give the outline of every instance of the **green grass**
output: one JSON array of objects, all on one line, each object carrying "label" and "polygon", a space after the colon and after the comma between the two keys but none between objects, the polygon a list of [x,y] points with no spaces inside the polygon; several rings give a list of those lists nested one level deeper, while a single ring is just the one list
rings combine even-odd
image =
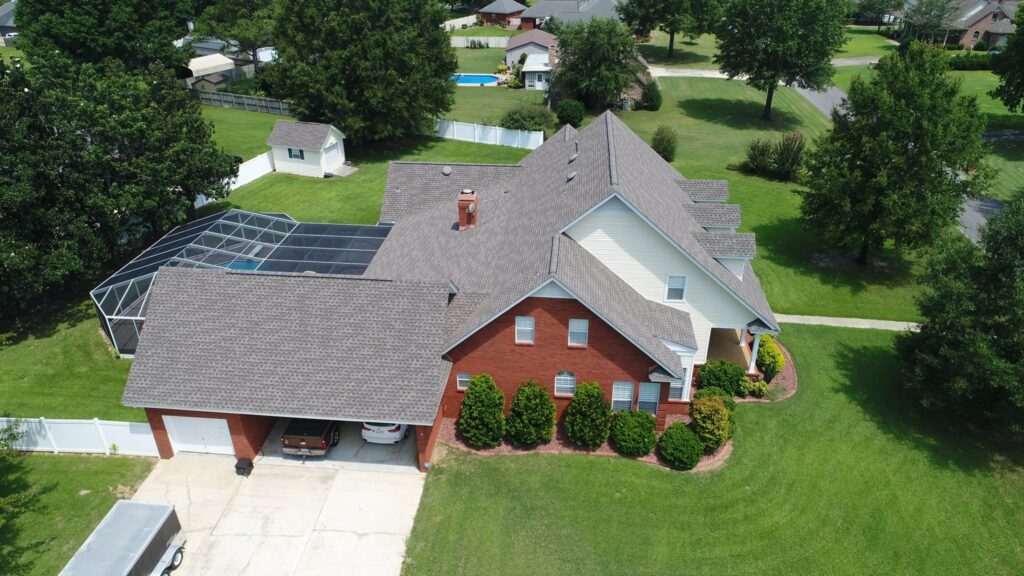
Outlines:
[{"label": "green grass", "polygon": [[3,57],[7,59],[15,57],[23,57],[22,51],[14,47],[10,46],[0,46],[0,57]]},{"label": "green grass", "polygon": [[714,56],[717,52],[714,36],[709,34],[690,40],[680,36],[676,37],[672,59],[668,58],[667,54],[669,35],[659,31],[655,33],[655,37],[648,42],[638,44],[638,50],[648,63],[655,66],[683,68],[708,69],[719,69],[713,61]]},{"label": "green grass", "polygon": [[959,71],[954,73],[964,78],[961,93],[977,97],[981,112],[986,116],[988,123],[987,130],[1014,129],[1024,129],[1024,113],[1011,113],[1001,101],[988,95],[990,91],[996,88],[998,84],[998,77],[990,71]]},{"label": "green grass", "polygon": [[876,26],[847,26],[848,39],[842,50],[836,57],[845,58],[871,56],[882,56],[894,50],[896,46],[883,36],[876,33]]},{"label": "green grass", "polygon": [[215,131],[214,136],[215,140],[228,154],[241,157],[246,160],[250,159],[270,149],[266,144],[266,140],[277,120],[290,117],[227,108],[203,105],[202,109],[204,118],[213,123]]},{"label": "green grass", "polygon": [[13,575],[54,575],[62,569],[119,497],[129,497],[148,474],[154,463],[152,459],[121,457],[32,454],[20,460],[21,472],[6,478],[12,482],[0,487],[0,497],[5,496],[15,483],[19,489],[30,485],[39,492],[27,512],[12,519],[12,523],[0,530],[0,572]]},{"label": "green grass", "polygon": [[476,37],[511,37],[523,33],[524,31],[498,27],[499,26],[480,26],[476,27],[471,27],[464,29],[459,28],[451,31],[451,36]]},{"label": "green grass", "polygon": [[795,356],[800,378],[798,395],[779,404],[738,406],[734,452],[722,470],[684,475],[618,457],[540,455],[481,457],[456,452],[435,463],[428,477],[406,553],[405,574],[595,574],[818,575],[1018,574],[1024,561],[1024,456],[1020,446],[1006,447],[944,429],[945,419],[913,416],[913,403],[903,395],[888,332],[785,325],[782,340]]},{"label": "green grass", "polygon": [[[833,84],[844,92],[848,92],[854,78],[866,73],[869,75],[871,74],[869,65],[860,65],[856,66],[851,66],[837,67],[833,76]],[[865,76],[865,81],[870,76]]]},{"label": "green grass", "polygon": [[426,138],[421,138],[374,147],[364,146],[348,152],[348,157],[358,168],[357,172],[344,178],[319,179],[285,174],[271,174],[235,191],[226,199],[204,207],[204,213],[235,207],[255,211],[282,211],[301,221],[347,223],[374,223],[378,221],[389,162],[393,160],[464,163],[516,163],[527,154],[528,150]]},{"label": "green grass", "polygon": [[74,298],[68,303],[56,305],[50,310],[33,313],[22,320],[26,325],[14,328],[0,348],[0,416],[81,419],[95,418],[124,421],[147,421],[142,409],[124,407],[121,398],[131,364],[129,360],[117,359],[101,330],[97,314],[90,300]]},{"label": "green grass", "polygon": [[987,158],[990,165],[998,169],[999,173],[990,191],[992,196],[1002,200],[1009,200],[1024,197],[1024,141],[1019,140],[1015,141],[1002,141],[992,143],[993,152]]},{"label": "green grass", "polygon": [[544,105],[544,91],[519,89],[515,90],[503,87],[492,88],[486,87],[460,87],[456,89],[454,105],[444,118],[460,121],[491,125],[498,125],[501,118],[509,111],[527,105]]},{"label": "green grass", "polygon": [[505,50],[502,48],[485,48],[479,49],[455,48],[458,58],[458,72],[463,73],[495,73],[499,64],[503,63],[505,56]]}]

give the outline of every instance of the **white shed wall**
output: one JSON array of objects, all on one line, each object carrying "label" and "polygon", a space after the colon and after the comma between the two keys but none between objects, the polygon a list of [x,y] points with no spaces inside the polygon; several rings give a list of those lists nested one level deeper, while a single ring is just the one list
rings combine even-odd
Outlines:
[{"label": "white shed wall", "polygon": [[548,49],[536,44],[531,43],[506,51],[506,57],[505,61],[508,66],[518,63],[521,54],[525,53],[529,55],[540,54],[548,54]]},{"label": "white shed wall", "polygon": [[288,147],[281,147],[275,146],[272,147],[275,170],[280,173],[286,173],[314,177],[322,177],[324,173],[321,164],[321,151],[317,150],[304,150],[304,159],[288,158]]}]

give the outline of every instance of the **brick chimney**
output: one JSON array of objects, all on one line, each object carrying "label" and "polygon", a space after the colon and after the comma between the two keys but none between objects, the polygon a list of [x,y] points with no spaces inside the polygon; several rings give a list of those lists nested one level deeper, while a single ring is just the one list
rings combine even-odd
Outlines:
[{"label": "brick chimney", "polygon": [[477,195],[475,191],[471,189],[463,189],[458,196],[459,228],[460,231],[474,228],[477,222],[478,216],[478,208]]}]

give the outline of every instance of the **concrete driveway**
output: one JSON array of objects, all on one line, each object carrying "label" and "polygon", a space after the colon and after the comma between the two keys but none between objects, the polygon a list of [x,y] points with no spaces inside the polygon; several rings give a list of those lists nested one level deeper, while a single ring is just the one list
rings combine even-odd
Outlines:
[{"label": "concrete driveway", "polygon": [[171,459],[160,461],[135,495],[133,500],[174,504],[188,539],[185,559],[175,576],[218,575],[295,575],[400,574],[405,547],[422,492],[424,476],[417,473],[263,464],[257,465],[249,479],[235,475],[233,457],[182,453]]}]

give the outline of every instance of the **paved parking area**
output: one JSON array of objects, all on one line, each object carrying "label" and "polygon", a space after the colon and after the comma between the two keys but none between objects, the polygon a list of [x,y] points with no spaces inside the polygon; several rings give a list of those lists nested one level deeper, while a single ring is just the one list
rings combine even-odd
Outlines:
[{"label": "paved parking area", "polygon": [[160,461],[135,495],[134,500],[174,504],[188,539],[185,560],[175,576],[218,575],[378,575],[399,574],[405,548],[423,488],[424,476],[418,473],[259,463],[249,479],[234,475],[233,457],[182,453],[169,460]]}]

